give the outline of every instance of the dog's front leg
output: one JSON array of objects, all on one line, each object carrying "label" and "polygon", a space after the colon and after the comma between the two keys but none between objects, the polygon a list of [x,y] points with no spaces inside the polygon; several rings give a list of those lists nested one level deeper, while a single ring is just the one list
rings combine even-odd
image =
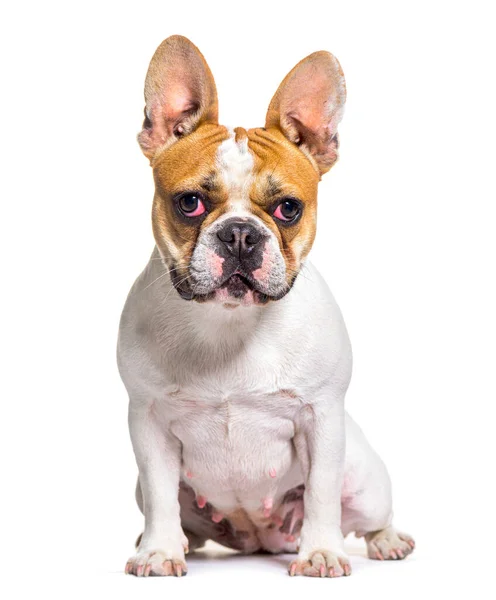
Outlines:
[{"label": "dog's front leg", "polygon": [[126,566],[126,572],[139,576],[158,575],[183,575],[187,571],[183,553],[188,542],[181,528],[178,496],[181,458],[181,445],[179,441],[155,415],[153,403],[131,400],[129,411],[129,425],[132,443],[139,470],[139,479],[143,500],[143,510],[145,518],[145,528],[136,555],[129,560]]},{"label": "dog's front leg", "polygon": [[345,452],[344,398],[336,398],[330,390],[322,393],[315,403],[306,405],[302,410],[296,426],[295,446],[305,478],[304,507],[304,516],[298,558],[289,565],[289,575],[301,575],[331,577],[351,574],[351,568],[344,549],[344,542],[341,530],[341,494]]}]

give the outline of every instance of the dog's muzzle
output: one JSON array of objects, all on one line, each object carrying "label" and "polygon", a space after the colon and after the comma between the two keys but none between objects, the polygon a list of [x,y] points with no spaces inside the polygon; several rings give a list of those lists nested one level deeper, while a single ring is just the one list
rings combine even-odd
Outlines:
[{"label": "dog's muzzle", "polygon": [[[220,301],[227,301],[231,298],[244,303],[264,303],[271,299],[278,299],[285,295],[290,287],[286,281],[286,267],[276,239],[267,227],[254,217],[231,216],[211,224],[199,237],[189,265],[189,278],[177,288],[182,297],[202,301],[213,299]],[[180,280],[171,273],[173,279]]]}]

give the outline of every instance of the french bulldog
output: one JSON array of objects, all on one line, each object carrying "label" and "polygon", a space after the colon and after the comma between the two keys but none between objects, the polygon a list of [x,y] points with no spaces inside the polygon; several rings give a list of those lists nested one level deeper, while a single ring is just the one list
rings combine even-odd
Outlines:
[{"label": "french bulldog", "polygon": [[370,559],[401,559],[413,552],[414,540],[393,527],[390,478],[384,465],[343,406],[353,366],[350,343],[340,310],[316,268],[307,259],[316,231],[318,182],[338,159],[338,129],[346,99],[345,79],[338,60],[326,51],[315,52],[298,63],[283,80],[270,102],[264,127],[230,129],[218,123],[217,86],[201,52],[184,36],[171,36],[158,47],[151,61],[145,83],[145,119],[137,140],[152,167],[155,187],[151,220],[156,244],[149,262],[132,287],[123,310],[118,339],[118,367],[129,396],[129,429],[139,473],[135,497],[146,522],[134,556],[126,564],[125,572],[138,576],[187,574],[185,555],[211,540],[241,552],[296,553],[288,568],[290,576],[338,577],[352,573],[343,538],[352,532],[365,540]]}]

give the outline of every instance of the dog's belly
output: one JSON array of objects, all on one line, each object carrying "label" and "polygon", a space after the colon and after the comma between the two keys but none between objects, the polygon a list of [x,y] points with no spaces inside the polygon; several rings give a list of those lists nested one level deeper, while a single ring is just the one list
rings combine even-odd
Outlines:
[{"label": "dog's belly", "polygon": [[231,399],[220,403],[197,402],[194,411],[189,411],[173,423],[172,431],[182,443],[181,498],[182,521],[186,529],[234,548],[250,552],[260,548],[273,551],[294,551],[303,517],[303,479],[293,443],[294,425],[290,418],[292,398],[287,398],[283,409],[278,408],[273,396]]},{"label": "dog's belly", "polygon": [[193,489],[183,480],[180,485],[179,497],[181,508],[181,521],[186,534],[192,533],[203,539],[210,539],[225,546],[248,553],[263,550],[275,553],[296,551],[303,521],[303,498],[304,488],[302,484],[287,491],[268,516],[247,511],[242,505],[226,514],[219,513],[209,501],[199,506]]}]

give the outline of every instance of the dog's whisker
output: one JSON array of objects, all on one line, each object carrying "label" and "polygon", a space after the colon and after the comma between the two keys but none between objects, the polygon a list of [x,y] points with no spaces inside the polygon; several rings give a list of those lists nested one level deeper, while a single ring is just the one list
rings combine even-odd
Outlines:
[{"label": "dog's whisker", "polygon": [[163,273],[149,284],[144,288],[141,291],[143,292],[153,285],[155,283],[161,279],[165,276],[169,274],[172,271],[168,270],[170,271],[166,271]]},{"label": "dog's whisker", "polygon": [[300,276],[309,281],[313,281],[310,279],[304,274],[300,271],[293,270],[291,269],[287,269],[287,272],[295,276],[294,278],[295,280],[297,276]]},{"label": "dog's whisker", "polygon": [[178,282],[172,282],[172,286],[171,288],[165,297],[164,302],[164,304],[170,294],[174,289],[177,290],[180,285],[189,278],[189,275],[186,276]]}]

